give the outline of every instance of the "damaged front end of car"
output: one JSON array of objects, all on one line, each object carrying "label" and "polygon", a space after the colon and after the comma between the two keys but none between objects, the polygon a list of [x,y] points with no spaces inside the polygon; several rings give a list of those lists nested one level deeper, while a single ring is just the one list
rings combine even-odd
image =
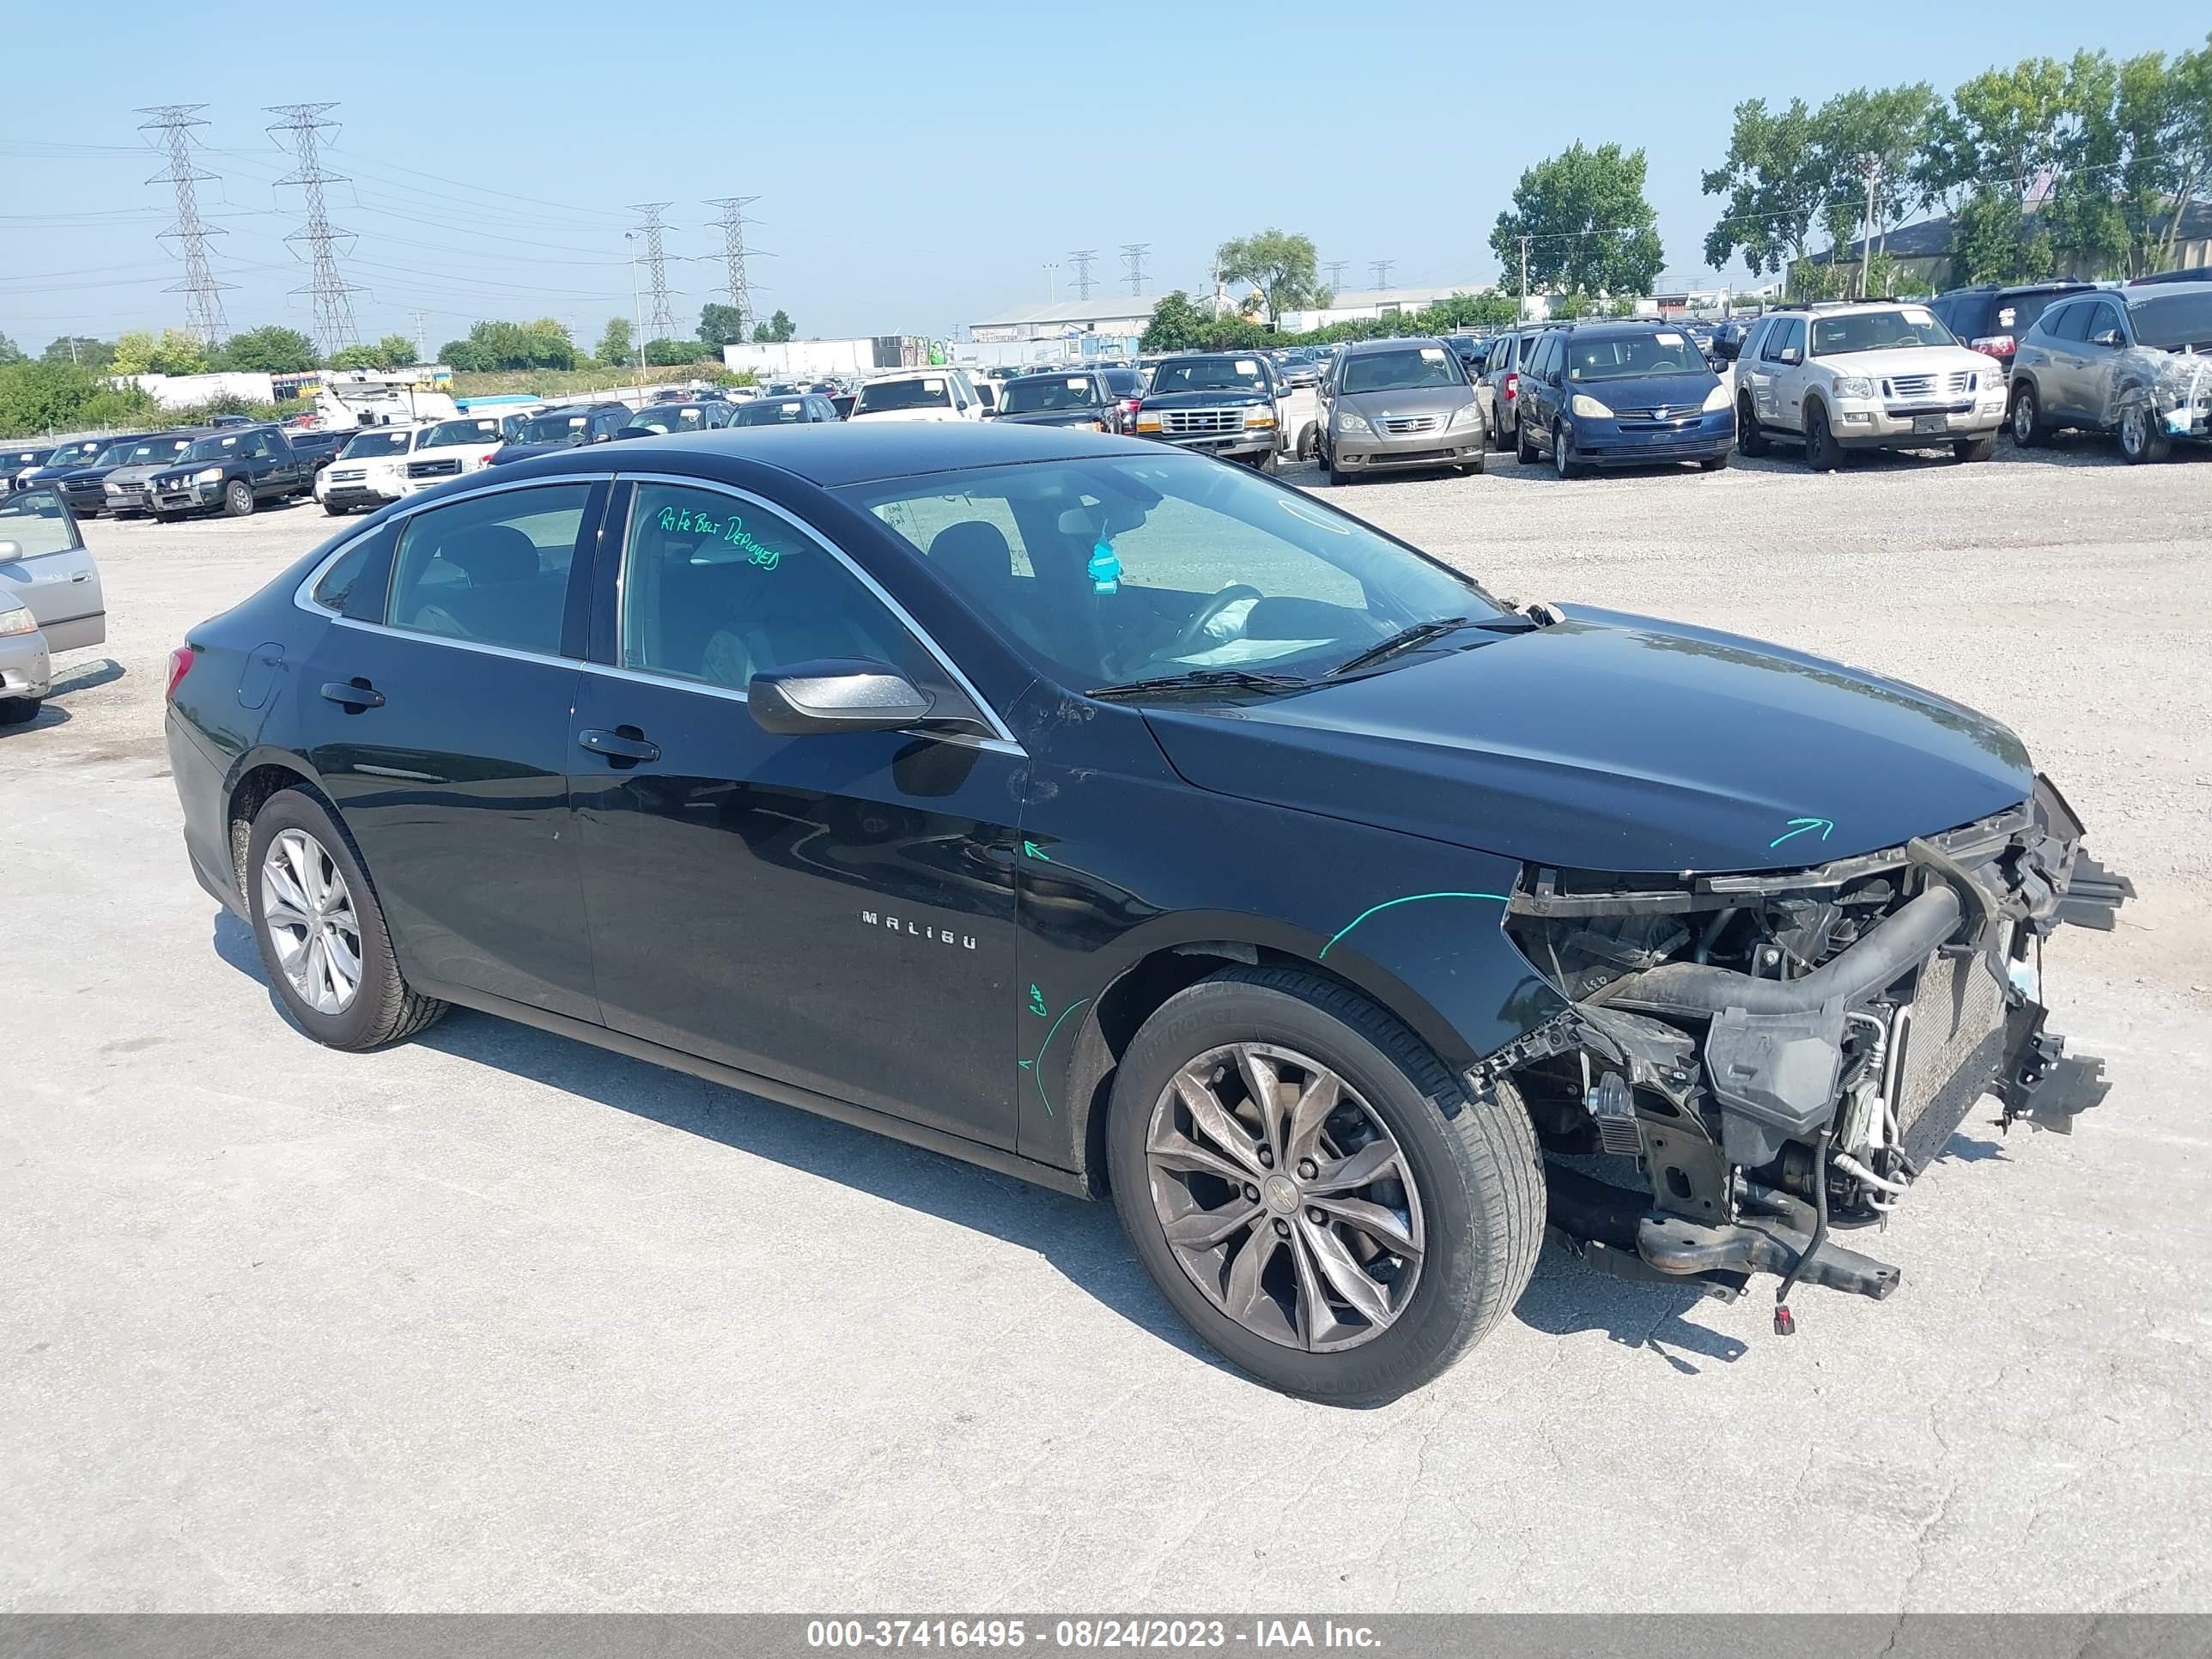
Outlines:
[{"label": "damaged front end of car", "polygon": [[1478,1089],[1510,1079],[1528,1105],[1545,1147],[1552,1231],[1593,1265],[1634,1277],[1662,1277],[1733,1296],[1754,1273],[1780,1275],[1774,1326],[1790,1331],[1790,1291],[1801,1281],[1882,1298],[1899,1285],[1899,1270],[1838,1243],[1832,1232],[1880,1221],[1899,1205],[1980,1097],[1996,1094],[2007,1127],[2018,1119],[2063,1132],[2107,1091],[2100,1060],[2065,1054],[2040,1002],[2040,940],[2063,922],[2106,929],[2133,887],[2081,851],[2082,824],[2046,779],[2026,801],[1993,817],[1813,868],[1768,873],[1641,877],[1528,866],[1510,903],[1506,927],[1517,948],[1571,1005],[1470,1072]]}]

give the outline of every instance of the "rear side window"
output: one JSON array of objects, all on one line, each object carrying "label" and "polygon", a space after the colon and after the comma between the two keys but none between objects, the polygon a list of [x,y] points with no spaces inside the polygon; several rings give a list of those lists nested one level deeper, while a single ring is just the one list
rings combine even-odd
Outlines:
[{"label": "rear side window", "polygon": [[592,485],[580,482],[489,493],[416,514],[404,521],[392,587],[389,619],[392,626],[453,639],[548,655],[559,655],[569,573]]},{"label": "rear side window", "polygon": [[[356,541],[326,569],[312,591],[311,599],[315,605],[333,612],[345,614],[349,602],[361,591],[363,575],[376,560],[380,542],[388,549],[389,532],[364,537]],[[382,606],[380,599],[374,616],[361,617],[360,620],[381,621]]]}]

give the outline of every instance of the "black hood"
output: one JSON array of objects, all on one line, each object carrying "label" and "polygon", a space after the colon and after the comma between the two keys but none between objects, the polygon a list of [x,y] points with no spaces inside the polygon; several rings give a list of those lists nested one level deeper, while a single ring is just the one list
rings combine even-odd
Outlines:
[{"label": "black hood", "polygon": [[1146,714],[1172,765],[1193,784],[1216,792],[1370,823],[1532,862],[1613,872],[1721,872],[1802,868],[1970,823],[2019,803],[2033,787],[2027,753],[2009,730],[1963,707],[1906,684],[1748,639],[1629,615],[1573,607],[1561,623],[1504,637],[1463,631],[1443,641],[1446,653],[1335,684],[1224,708],[1158,706]]}]

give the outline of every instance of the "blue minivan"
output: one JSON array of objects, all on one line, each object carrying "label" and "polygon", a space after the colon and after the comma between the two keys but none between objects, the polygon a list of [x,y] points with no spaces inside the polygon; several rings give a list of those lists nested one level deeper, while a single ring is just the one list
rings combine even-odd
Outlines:
[{"label": "blue minivan", "polygon": [[1728,392],[1687,331],[1661,320],[1606,320],[1570,325],[1546,332],[1519,381],[1517,457],[1525,465],[1548,453],[1560,477],[1571,477],[1592,466],[1647,465],[1694,461],[1709,471],[1728,465],[1735,435],[1735,416]]}]

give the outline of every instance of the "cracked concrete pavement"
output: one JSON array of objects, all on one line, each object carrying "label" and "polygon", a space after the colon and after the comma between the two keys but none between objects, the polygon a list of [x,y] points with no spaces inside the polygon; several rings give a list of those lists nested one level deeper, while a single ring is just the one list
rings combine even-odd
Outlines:
[{"label": "cracked concrete pavement", "polygon": [[245,594],[331,527],[310,508],[171,527],[93,524],[112,609],[111,644],[64,659],[52,708],[0,740],[0,1017],[10,1082],[0,1101],[0,1607],[20,1610],[656,1609],[1499,1609],[2199,1610],[2212,1607],[2212,1302],[2203,1078],[2212,1030],[2212,456],[2130,469],[2079,443],[1968,468],[1906,457],[1812,477],[1790,461],[1567,483],[1499,460],[1486,478],[1395,480],[1331,494],[1522,598],[1582,599],[1765,635],[1934,686],[2014,724],[2142,894],[2110,937],[2069,933],[2047,956],[2055,1025],[2112,1063],[2113,1096],[2070,1137],[1996,1130],[1980,1109],[1873,1249],[1905,1273],[1888,1304],[1804,1292],[1796,1339],[1769,1334],[1770,1286],[1731,1306],[1602,1278],[1550,1251],[1511,1319],[1441,1382],[1383,1411],[1352,1415],[1279,1398],[1221,1368],[1178,1327],[1126,1254],[1110,1212],[584,1046],[465,1012],[373,1057],[320,1050],[276,1016],[248,938],[188,876],[159,728],[162,657],[191,623]]}]

